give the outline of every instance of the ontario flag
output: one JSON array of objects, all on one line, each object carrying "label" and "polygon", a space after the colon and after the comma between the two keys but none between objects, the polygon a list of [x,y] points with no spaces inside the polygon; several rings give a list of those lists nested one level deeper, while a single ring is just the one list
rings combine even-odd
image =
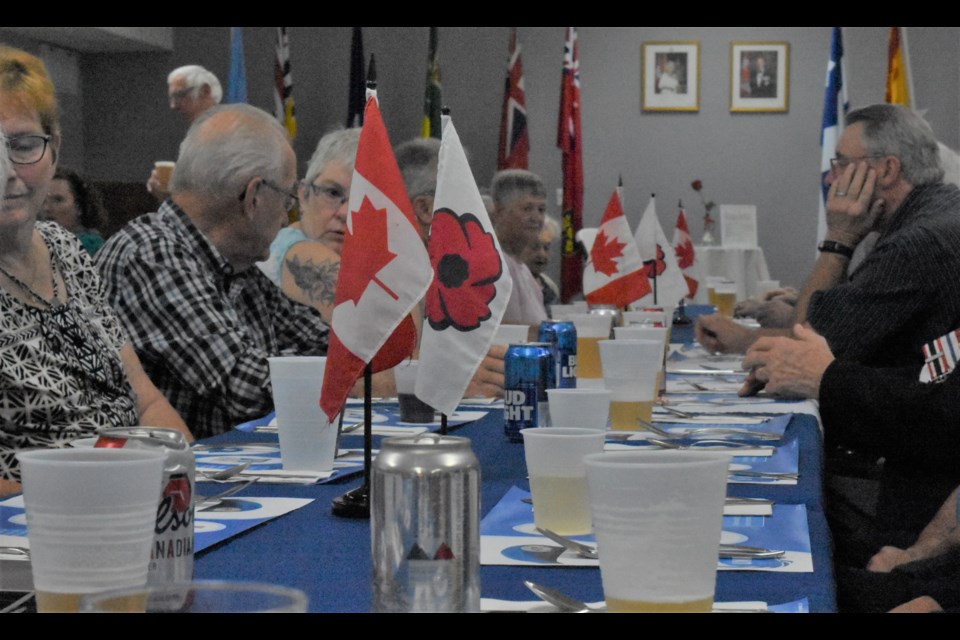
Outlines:
[{"label": "ontario flag", "polygon": [[674,307],[688,292],[688,286],[678,265],[672,245],[668,241],[657,217],[655,203],[655,198],[652,194],[650,200],[636,231],[635,240],[648,280],[652,281],[653,293],[645,300],[640,301],[642,306],[657,305]]},{"label": "ontario flag", "polygon": [[332,421],[343,405],[350,390],[362,373],[366,364],[372,361],[374,371],[390,368],[411,355],[416,341],[416,332],[409,314],[426,292],[432,279],[432,271],[425,247],[416,228],[412,210],[374,94],[368,98],[357,153],[350,194],[347,226],[341,258],[328,350],[329,374],[325,376],[321,394],[321,408]]},{"label": "ontario flag", "polygon": [[583,268],[580,252],[576,243],[576,236],[582,227],[583,187],[582,143],[581,134],[579,52],[576,27],[568,27],[565,40],[558,135],[558,146],[561,150],[563,181],[561,243],[561,300],[566,303],[581,290]]},{"label": "ontario flag", "polygon": [[673,247],[677,263],[682,272],[688,287],[687,298],[692,300],[696,296],[699,286],[700,273],[695,254],[694,246],[690,234],[684,211],[681,204],[677,219],[673,237]]},{"label": "ontario flag", "polygon": [[415,393],[422,400],[447,415],[453,415],[477,368],[490,348],[510,297],[512,286],[509,270],[505,268],[500,247],[456,130],[448,117],[444,115],[434,212],[428,244],[428,251],[434,272],[433,281],[427,294]]},{"label": "ontario flag", "polygon": [[610,304],[623,307],[646,296],[651,290],[638,249],[623,211],[619,195],[615,189],[608,204],[590,252],[590,258],[584,269],[583,288],[586,300],[590,304]]},{"label": "ontario flag", "polygon": [[509,48],[509,53],[500,130],[497,170],[528,168],[529,140],[525,102],[525,94],[520,45],[517,35],[516,27],[512,27]]}]

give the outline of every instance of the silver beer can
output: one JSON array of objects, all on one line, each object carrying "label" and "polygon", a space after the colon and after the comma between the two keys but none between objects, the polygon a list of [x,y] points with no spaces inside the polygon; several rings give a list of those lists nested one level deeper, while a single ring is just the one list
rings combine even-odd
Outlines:
[{"label": "silver beer can", "polygon": [[191,581],[193,576],[194,544],[194,511],[195,457],[183,433],[172,429],[144,427],[102,429],[95,447],[105,447],[161,450],[166,453],[162,489],[160,493],[155,525],[155,532],[149,566],[148,585]]},{"label": "silver beer can", "polygon": [[480,466],[467,438],[426,433],[417,436],[391,438],[384,441],[373,464],[371,480],[372,611],[377,612],[480,612],[480,589],[479,578]]}]

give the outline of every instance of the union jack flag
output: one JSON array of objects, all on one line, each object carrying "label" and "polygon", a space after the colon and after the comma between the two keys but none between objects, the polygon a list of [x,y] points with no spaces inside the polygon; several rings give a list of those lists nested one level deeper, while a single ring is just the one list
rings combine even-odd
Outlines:
[{"label": "union jack flag", "polygon": [[511,32],[508,63],[501,122],[497,170],[512,169],[528,169],[529,141],[525,103],[525,94],[521,55],[521,49],[517,35],[516,27],[512,27]]}]

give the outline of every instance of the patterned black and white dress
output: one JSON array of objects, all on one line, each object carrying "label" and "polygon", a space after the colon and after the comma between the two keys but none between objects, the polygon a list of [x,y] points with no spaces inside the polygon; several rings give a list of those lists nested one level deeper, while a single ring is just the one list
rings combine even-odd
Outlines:
[{"label": "patterned black and white dress", "polygon": [[37,227],[58,267],[66,286],[66,305],[43,309],[23,304],[0,288],[0,478],[19,481],[19,468],[15,458],[16,451],[32,448],[61,447],[75,438],[96,434],[101,428],[136,425],[139,417],[135,395],[126,375],[120,355],[125,339],[117,319],[106,303],[99,275],[88,254],[72,234],[53,223],[38,222]]}]

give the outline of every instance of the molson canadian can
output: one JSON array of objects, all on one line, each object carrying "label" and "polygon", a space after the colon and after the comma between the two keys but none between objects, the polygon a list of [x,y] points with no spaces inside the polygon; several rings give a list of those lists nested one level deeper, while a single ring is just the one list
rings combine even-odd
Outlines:
[{"label": "molson canadian can", "polygon": [[556,363],[556,388],[576,388],[577,377],[576,373],[577,351],[577,333],[574,323],[562,321],[543,321],[539,329],[539,342],[544,343],[551,343],[554,347],[554,355]]},{"label": "molson canadian can", "polygon": [[421,435],[390,438],[383,441],[372,468],[371,483],[372,611],[379,612],[480,612],[479,546],[480,496],[480,466],[467,438],[426,433]]},{"label": "molson canadian can", "polygon": [[505,381],[504,400],[505,434],[510,442],[522,443],[523,439],[520,433],[522,429],[549,426],[549,410],[547,389],[556,387],[555,379],[556,373],[553,346],[548,343],[524,343],[510,345],[505,358]]},{"label": "molson canadian can", "polygon": [[151,549],[148,584],[162,584],[190,581],[193,576],[194,515],[193,492],[195,484],[195,457],[182,433],[172,429],[144,427],[103,429],[94,447],[103,448],[123,448],[161,450],[166,453],[163,481],[156,517],[154,543]]}]

